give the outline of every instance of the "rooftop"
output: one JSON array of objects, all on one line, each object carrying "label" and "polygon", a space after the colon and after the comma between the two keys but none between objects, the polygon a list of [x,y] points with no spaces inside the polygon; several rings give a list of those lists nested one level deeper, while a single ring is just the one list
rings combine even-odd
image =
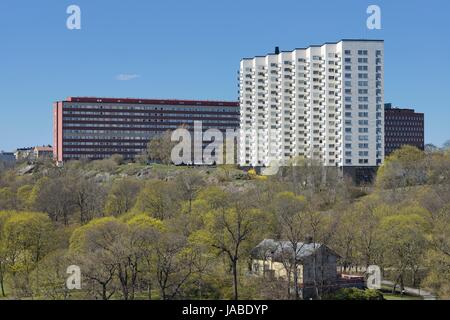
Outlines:
[{"label": "rooftop", "polygon": [[150,99],[128,98],[97,97],[69,97],[62,102],[98,103],[126,104],[145,104],[168,105],[176,105],[199,106],[220,106],[239,107],[239,102],[235,101],[225,101],[203,100],[188,100],[166,99]]},{"label": "rooftop", "polygon": [[[308,48],[317,47],[321,47],[325,45],[333,44],[337,44],[343,42],[384,42],[384,40],[378,39],[341,39],[340,41],[334,42],[326,42],[320,45],[311,45],[307,47],[300,48],[296,48],[292,50],[291,51],[287,50],[280,51],[280,53],[287,53],[292,52],[296,50],[307,50]],[[258,57],[266,57],[264,56],[256,56],[252,58],[244,58],[241,60],[251,60]],[[278,55],[275,53],[269,53],[266,55]]]},{"label": "rooftop", "polygon": [[[265,239],[259,244],[251,251],[251,255],[256,258],[264,258],[271,257],[276,261],[281,260],[287,256],[294,256],[294,250],[291,242],[287,241],[278,241],[271,239]],[[299,242],[297,244],[296,253],[297,261],[314,254],[319,248],[327,246],[319,243]],[[340,256],[339,255],[335,253],[336,256]]]}]

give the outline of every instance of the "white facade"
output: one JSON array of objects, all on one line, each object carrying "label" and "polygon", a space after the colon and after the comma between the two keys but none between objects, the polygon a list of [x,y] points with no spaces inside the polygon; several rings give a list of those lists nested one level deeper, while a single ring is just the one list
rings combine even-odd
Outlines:
[{"label": "white facade", "polygon": [[343,40],[337,43],[327,43],[321,46],[317,46],[242,60],[240,66],[240,104],[241,108],[239,162],[241,166],[268,166],[274,161],[285,163],[294,157],[301,157],[317,159],[327,166],[358,166],[362,167],[379,166],[384,158],[384,42],[380,40]]}]

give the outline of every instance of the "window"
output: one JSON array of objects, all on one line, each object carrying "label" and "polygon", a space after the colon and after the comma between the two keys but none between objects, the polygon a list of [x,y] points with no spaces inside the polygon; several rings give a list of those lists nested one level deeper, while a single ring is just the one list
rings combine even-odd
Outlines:
[{"label": "window", "polygon": [[359,156],[362,157],[368,157],[369,156],[369,152],[367,151],[359,151]]}]

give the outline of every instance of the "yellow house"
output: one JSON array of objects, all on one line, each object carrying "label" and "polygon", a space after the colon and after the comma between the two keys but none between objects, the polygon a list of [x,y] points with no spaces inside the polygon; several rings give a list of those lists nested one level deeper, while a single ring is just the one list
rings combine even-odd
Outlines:
[{"label": "yellow house", "polygon": [[291,284],[294,280],[293,266],[297,264],[298,276],[298,283],[302,289],[302,295],[304,299],[314,298],[317,291],[322,292],[332,290],[335,288],[338,281],[337,262],[340,256],[324,244],[314,243],[310,238],[303,242],[294,243],[287,241],[276,241],[272,239],[265,239],[251,251],[251,270],[253,274],[271,279],[288,280],[288,273],[290,276]]}]

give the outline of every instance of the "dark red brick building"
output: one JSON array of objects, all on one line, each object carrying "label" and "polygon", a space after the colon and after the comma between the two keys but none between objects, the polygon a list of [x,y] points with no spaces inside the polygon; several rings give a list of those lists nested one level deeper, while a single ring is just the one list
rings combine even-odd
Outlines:
[{"label": "dark red brick building", "polygon": [[182,126],[191,128],[195,121],[201,121],[203,130],[217,129],[223,132],[228,129],[237,129],[239,125],[239,102],[210,101],[143,99],[129,99],[82,97],[70,97],[65,100],[54,103],[54,158],[59,162],[84,158],[93,160],[107,158],[114,154],[121,154],[127,159],[131,159],[144,151],[150,139],[156,135],[169,130],[174,130]]},{"label": "dark red brick building", "polygon": [[385,104],[385,156],[389,156],[394,151],[405,145],[409,145],[414,146],[424,151],[424,114],[415,112],[413,109],[392,108],[392,104]]}]

